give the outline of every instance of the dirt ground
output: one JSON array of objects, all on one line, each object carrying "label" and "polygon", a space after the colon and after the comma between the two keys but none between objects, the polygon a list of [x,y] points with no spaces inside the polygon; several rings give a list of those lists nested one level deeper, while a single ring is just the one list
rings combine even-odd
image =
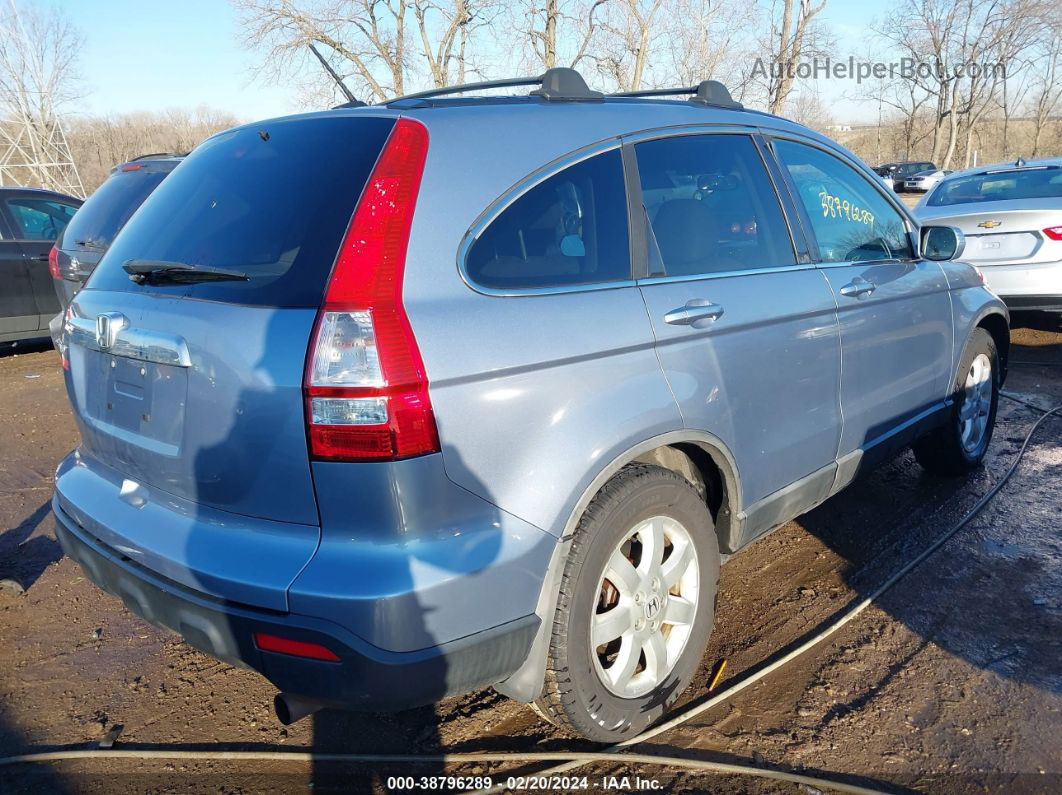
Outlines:
[{"label": "dirt ground", "polygon": [[[892,792],[1061,792],[1062,777],[1062,418],[1043,423],[1017,473],[987,509],[874,605],[833,637],[743,693],[637,750],[806,771]],[[325,711],[285,729],[272,715],[272,687],[254,673],[218,663],[148,625],[91,585],[55,541],[49,506],[54,466],[77,441],[54,350],[32,347],[0,350],[0,578],[14,578],[26,590],[0,589],[0,755],[72,746],[92,749],[108,729],[122,725],[118,748],[295,750],[361,753],[593,750],[540,722],[529,709],[489,690],[397,715],[359,715]],[[684,700],[703,699],[712,663],[728,659],[724,687],[820,629],[951,527],[1008,468],[1038,414],[1019,403],[1002,400],[993,448],[983,469],[960,481],[937,480],[922,473],[909,452],[860,479],[834,500],[756,543],[724,566],[716,630],[700,677]],[[88,761],[4,768],[0,788],[6,791],[242,792],[319,790],[386,791],[388,776],[442,773],[440,766],[410,765],[387,769],[329,764]],[[1062,404],[1062,330],[1052,321],[1033,317],[1033,327],[1017,329],[1008,391],[1044,407]],[[793,785],[618,764],[586,768],[591,789],[601,789],[605,775],[639,775],[669,792],[796,792]]]}]

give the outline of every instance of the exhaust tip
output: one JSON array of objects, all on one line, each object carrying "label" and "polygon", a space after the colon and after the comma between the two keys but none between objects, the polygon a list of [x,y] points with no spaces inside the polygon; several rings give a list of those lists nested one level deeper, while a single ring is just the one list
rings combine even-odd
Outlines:
[{"label": "exhaust tip", "polygon": [[288,693],[278,693],[274,698],[274,708],[277,719],[285,726],[290,725],[305,717],[314,713],[323,707],[321,703]]}]

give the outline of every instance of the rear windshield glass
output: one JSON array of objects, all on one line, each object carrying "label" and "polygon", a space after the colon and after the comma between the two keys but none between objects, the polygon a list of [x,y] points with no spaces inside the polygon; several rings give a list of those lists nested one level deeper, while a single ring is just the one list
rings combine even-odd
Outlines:
[{"label": "rear windshield glass", "polygon": [[118,172],[109,177],[88,199],[68,226],[63,239],[63,248],[71,249],[105,250],[133,213],[170,172],[161,170]]},{"label": "rear windshield glass", "polygon": [[[222,133],[204,142],[156,190],[118,236],[87,284],[88,289],[148,292],[252,305],[318,307],[336,254],[363,187],[395,120],[386,118],[360,118],[338,115],[275,120]],[[248,281],[212,281],[189,284],[133,282],[121,267],[133,259],[223,269],[248,274]]]},{"label": "rear windshield glass", "polygon": [[1062,168],[1050,168],[982,174],[956,178],[940,183],[927,201],[927,206],[945,206],[968,203],[1028,199],[1062,198]]}]

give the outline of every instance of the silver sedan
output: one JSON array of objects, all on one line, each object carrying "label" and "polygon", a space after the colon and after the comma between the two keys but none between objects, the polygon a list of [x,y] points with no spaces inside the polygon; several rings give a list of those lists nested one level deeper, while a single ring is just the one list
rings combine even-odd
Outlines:
[{"label": "silver sedan", "polygon": [[990,288],[1012,308],[1062,312],[1062,157],[1042,160],[977,167],[945,177],[917,204],[914,212],[920,223],[958,227],[966,237],[966,247],[962,259],[977,267]]}]

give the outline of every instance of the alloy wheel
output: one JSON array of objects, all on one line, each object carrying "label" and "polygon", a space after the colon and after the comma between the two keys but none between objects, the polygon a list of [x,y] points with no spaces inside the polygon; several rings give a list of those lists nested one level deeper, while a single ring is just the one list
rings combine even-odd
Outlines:
[{"label": "alloy wheel", "polygon": [[966,378],[964,393],[959,415],[960,427],[960,438],[964,449],[969,453],[975,452],[981,443],[987,430],[993,397],[993,380],[991,359],[982,352],[972,362]]},{"label": "alloy wheel", "polygon": [[697,611],[700,586],[697,553],[689,532],[681,523],[668,516],[656,516],[637,523],[617,545],[609,558],[599,582],[590,635],[595,668],[604,686],[615,695],[625,698],[636,698],[649,692],[664,681],[681,655],[690,636]]}]

